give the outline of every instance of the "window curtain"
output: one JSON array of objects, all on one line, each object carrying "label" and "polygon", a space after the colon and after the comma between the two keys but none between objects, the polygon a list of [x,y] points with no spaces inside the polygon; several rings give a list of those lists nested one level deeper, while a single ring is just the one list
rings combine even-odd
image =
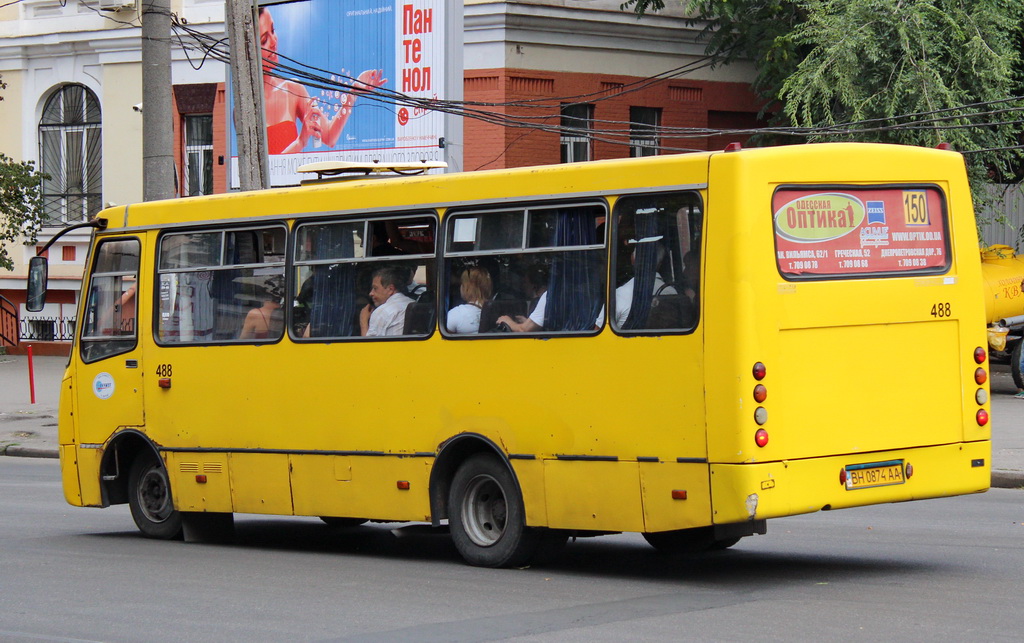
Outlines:
[{"label": "window curtain", "polygon": [[[555,253],[552,260],[543,328],[549,331],[582,331],[592,329],[602,308],[603,272],[600,263],[601,252],[575,250]],[[560,212],[556,222],[554,245],[562,247],[591,245],[597,243],[596,216],[593,210],[569,209]]]},{"label": "window curtain", "polygon": [[[313,266],[310,323],[310,337],[347,337],[355,334],[356,294],[356,263]],[[329,257],[354,258],[354,245],[351,229],[347,226],[330,225],[322,228],[315,242],[314,256],[318,258]]]},{"label": "window curtain", "polygon": [[630,312],[622,328],[628,330],[642,329],[646,327],[652,304],[655,280],[658,266],[658,249],[660,241],[643,241],[657,236],[657,221],[655,212],[636,213],[634,231],[636,243],[633,248],[634,256],[633,261],[634,279]]}]

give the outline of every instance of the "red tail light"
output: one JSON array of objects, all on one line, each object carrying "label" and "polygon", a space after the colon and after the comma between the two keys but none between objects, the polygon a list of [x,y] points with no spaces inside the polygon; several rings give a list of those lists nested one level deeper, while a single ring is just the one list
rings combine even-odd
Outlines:
[{"label": "red tail light", "polygon": [[759,384],[754,387],[753,394],[754,400],[759,403],[764,402],[767,396],[767,389],[763,384]]},{"label": "red tail light", "polygon": [[985,383],[987,380],[987,372],[983,369],[979,367],[975,372],[975,379],[976,383],[980,385]]},{"label": "red tail light", "polygon": [[989,415],[987,411],[983,409],[979,409],[976,414],[976,421],[979,426],[984,426],[988,424],[989,420]]},{"label": "red tail light", "polygon": [[987,351],[982,347],[977,347],[974,351],[974,358],[976,363],[980,364],[984,363],[987,357]]}]

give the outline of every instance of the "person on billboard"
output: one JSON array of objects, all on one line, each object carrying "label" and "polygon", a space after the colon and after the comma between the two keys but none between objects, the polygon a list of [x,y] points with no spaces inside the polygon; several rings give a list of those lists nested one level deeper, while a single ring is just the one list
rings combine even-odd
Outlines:
[{"label": "person on billboard", "polygon": [[[267,126],[267,142],[269,154],[300,152],[312,137],[330,147],[335,145],[350,115],[356,99],[356,92],[365,91],[382,86],[387,82],[381,69],[363,71],[352,84],[354,93],[344,93],[340,107],[332,118],[328,118],[314,99],[310,97],[305,87],[297,82],[276,77],[269,74],[278,65],[278,42],[271,13],[268,8],[259,8],[260,40],[263,58],[264,104]],[[296,124],[296,120],[301,124],[301,130]]]}]

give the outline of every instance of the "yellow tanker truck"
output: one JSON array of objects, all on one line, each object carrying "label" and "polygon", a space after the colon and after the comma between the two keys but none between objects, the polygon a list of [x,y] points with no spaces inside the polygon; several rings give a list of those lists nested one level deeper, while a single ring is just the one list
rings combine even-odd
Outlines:
[{"label": "yellow tanker truck", "polygon": [[1012,247],[1005,245],[993,245],[982,250],[982,270],[984,279],[986,310],[989,332],[989,349],[995,358],[1009,358],[1014,381],[1018,388],[1024,389],[1024,376],[1021,372],[1020,364],[1024,330],[1024,257],[1016,255]]}]

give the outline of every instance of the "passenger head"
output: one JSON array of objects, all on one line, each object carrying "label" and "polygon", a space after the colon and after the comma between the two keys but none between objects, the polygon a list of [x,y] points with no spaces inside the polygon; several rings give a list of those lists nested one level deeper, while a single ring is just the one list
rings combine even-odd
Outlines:
[{"label": "passenger head", "polygon": [[528,267],[525,274],[525,281],[532,297],[536,297],[546,291],[549,279],[549,269],[545,264],[537,263]]},{"label": "passenger head", "polygon": [[664,260],[667,253],[665,248],[661,241],[663,236],[655,236],[637,240],[629,240],[629,244],[633,246],[630,256],[631,263],[635,265],[637,250],[642,247],[654,248],[655,258],[655,266],[659,267]]},{"label": "passenger head", "polygon": [[372,277],[372,286],[369,294],[375,306],[382,305],[395,293],[403,290],[407,282],[408,277],[408,273],[407,269],[390,266],[375,270]]},{"label": "passenger head", "polygon": [[468,303],[480,306],[486,301],[491,299],[493,290],[492,281],[489,273],[484,267],[470,267],[462,272],[461,277],[461,287],[460,292],[463,299]]},{"label": "passenger head", "polygon": [[263,300],[267,302],[271,302],[282,305],[284,297],[284,289],[283,276],[279,275],[274,275],[269,277],[265,280],[263,285],[264,291],[264,295]]},{"label": "passenger head", "polygon": [[695,285],[699,280],[699,264],[700,258],[698,250],[690,250],[683,256],[683,274],[684,282],[689,285]]}]

